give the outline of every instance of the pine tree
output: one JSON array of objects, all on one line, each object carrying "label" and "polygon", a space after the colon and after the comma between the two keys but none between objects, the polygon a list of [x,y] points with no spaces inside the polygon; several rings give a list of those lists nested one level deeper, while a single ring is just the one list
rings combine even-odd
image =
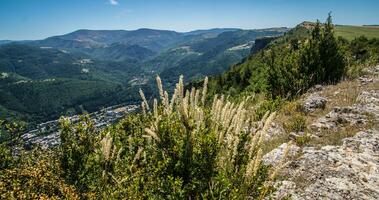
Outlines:
[{"label": "pine tree", "polygon": [[332,18],[330,12],[329,14],[326,23],[325,22],[323,33],[320,44],[319,49],[322,66],[325,70],[325,74],[322,80],[329,83],[333,83],[341,79],[345,71],[345,64],[343,56],[340,51],[338,43],[334,35],[334,26],[332,23]]},{"label": "pine tree", "polygon": [[303,88],[307,88],[322,81],[324,75],[324,71],[321,65],[320,59],[319,48],[320,41],[322,36],[321,31],[320,23],[318,19],[311,33],[311,37],[308,41],[304,46],[301,53],[299,62],[299,66],[300,76],[303,83]]}]

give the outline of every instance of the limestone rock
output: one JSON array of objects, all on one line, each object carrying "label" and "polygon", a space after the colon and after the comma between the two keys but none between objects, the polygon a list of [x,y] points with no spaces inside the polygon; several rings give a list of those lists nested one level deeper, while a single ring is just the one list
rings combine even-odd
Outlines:
[{"label": "limestone rock", "polygon": [[285,131],[282,125],[278,123],[273,122],[270,127],[267,131],[265,138],[266,142],[267,141],[275,137],[276,136],[277,136],[281,135],[285,133]]},{"label": "limestone rock", "polygon": [[322,85],[316,85],[314,86],[307,91],[309,93],[313,93],[322,91],[323,87]]},{"label": "limestone rock", "polygon": [[309,112],[313,112],[316,109],[324,109],[326,105],[327,101],[327,99],[318,95],[317,93],[311,95],[304,101],[303,108],[304,112],[309,113]]},{"label": "limestone rock", "polygon": [[362,85],[366,85],[373,82],[374,81],[373,78],[362,76],[364,77],[359,77],[358,80],[361,86]]},{"label": "limestone rock", "polygon": [[379,130],[371,130],[357,133],[354,137],[344,139],[342,146],[327,146],[317,149],[312,147],[304,148],[302,157],[291,163],[287,170],[288,176],[292,178],[286,181],[296,183],[296,187],[291,184],[280,184],[278,190],[282,196],[286,194],[291,195],[291,199],[379,199]]},{"label": "limestone rock", "polygon": [[[265,165],[270,165],[274,166],[279,163],[282,159],[284,154],[284,152],[287,148],[288,147],[288,143],[283,143],[282,145],[263,156],[262,160]],[[292,144],[289,148],[288,157],[292,157],[296,155],[299,152],[300,148],[294,144]]]}]

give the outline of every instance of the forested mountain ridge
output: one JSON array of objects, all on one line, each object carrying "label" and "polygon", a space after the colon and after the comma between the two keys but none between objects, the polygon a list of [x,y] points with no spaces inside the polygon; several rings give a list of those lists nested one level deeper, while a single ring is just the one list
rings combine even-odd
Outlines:
[{"label": "forested mountain ridge", "polygon": [[106,62],[91,60],[85,55],[69,53],[65,51],[56,49],[43,48],[20,44],[7,44],[0,47],[0,102],[1,118],[16,119],[27,122],[40,122],[56,118],[62,115],[80,113],[88,111],[92,112],[104,106],[108,106],[121,103],[127,100],[134,102],[133,98],[128,93],[128,81],[141,74],[142,70],[133,65],[133,62],[128,63]]},{"label": "forested mountain ridge", "polygon": [[[79,30],[65,35],[49,37],[43,40],[33,41],[29,42],[30,45],[45,47],[50,47],[76,51],[83,52],[95,58],[102,58],[101,56],[97,57],[98,54],[92,54],[92,51],[97,51],[93,49],[96,49],[100,51],[105,51],[112,46],[138,46],[141,48],[145,48],[153,52],[158,53],[164,51],[164,50],[181,42],[190,40],[191,39],[199,39],[209,37],[213,37],[225,31],[234,31],[234,29],[226,29],[206,30],[197,32],[181,33],[173,31],[146,29],[139,29],[134,31],[118,30]],[[112,60],[112,58],[104,58],[107,60]]]}]

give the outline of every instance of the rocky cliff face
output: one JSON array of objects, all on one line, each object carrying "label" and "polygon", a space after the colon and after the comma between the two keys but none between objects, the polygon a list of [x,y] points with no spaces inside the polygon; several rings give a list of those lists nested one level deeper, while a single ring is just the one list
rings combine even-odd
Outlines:
[{"label": "rocky cliff face", "polygon": [[[274,195],[274,199],[281,199],[290,197],[292,199],[379,199],[379,77],[379,66],[369,69],[367,75],[356,80],[343,82],[334,86],[318,86],[310,91],[298,102],[303,109],[306,118],[309,122],[305,133],[289,133],[287,142],[267,153],[263,158],[263,162],[267,165],[274,165],[281,159],[286,148],[289,148],[286,166],[276,184],[278,189]],[[298,144],[306,138],[307,142]],[[290,143],[294,144],[288,147]]]},{"label": "rocky cliff face", "polygon": [[279,37],[262,37],[264,38],[260,38],[256,39],[254,44],[251,49],[251,54],[253,54],[265,48],[269,43],[278,38]]}]

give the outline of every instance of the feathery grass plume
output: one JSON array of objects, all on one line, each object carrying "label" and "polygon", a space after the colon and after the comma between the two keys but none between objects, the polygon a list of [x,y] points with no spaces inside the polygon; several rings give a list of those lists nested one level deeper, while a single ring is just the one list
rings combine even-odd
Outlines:
[{"label": "feathery grass plume", "polygon": [[232,153],[231,161],[234,163],[238,153],[238,145],[240,144],[240,140],[239,136],[234,136],[233,146]]},{"label": "feathery grass plume", "polygon": [[194,105],[195,104],[197,106],[199,102],[200,94],[200,90],[197,89],[195,93]]},{"label": "feathery grass plume", "polygon": [[259,149],[254,159],[251,159],[247,166],[245,174],[245,178],[249,181],[255,176],[258,170],[261,163],[262,155],[262,151],[263,150]]},{"label": "feathery grass plume", "polygon": [[145,148],[141,147],[137,150],[136,156],[135,154],[134,158],[132,162],[133,164],[138,160],[139,160],[144,149]]},{"label": "feathery grass plume", "polygon": [[100,143],[101,143],[101,150],[103,157],[105,161],[109,161],[110,160],[110,156],[112,147],[113,139],[111,136],[109,132],[108,132],[106,136],[102,139]]},{"label": "feathery grass plume", "polygon": [[156,118],[158,118],[158,103],[157,99],[154,98],[153,107],[153,111],[155,119]]},{"label": "feathery grass plume", "polygon": [[171,113],[173,110],[176,100],[176,99],[178,95],[178,90],[179,89],[175,88],[174,93],[172,96],[170,103],[169,109],[169,113]]},{"label": "feathery grass plume", "polygon": [[184,79],[183,75],[180,75],[178,85],[177,83],[178,93],[179,101],[181,102],[184,97]]},{"label": "feathery grass plume", "polygon": [[265,124],[265,122],[270,114],[270,111],[267,111],[263,116],[261,120],[258,122],[258,126],[257,130],[258,130],[262,129],[264,124]]},{"label": "feathery grass plume", "polygon": [[164,93],[164,98],[163,105],[166,112],[168,114],[170,109],[169,100],[169,96],[166,90]]},{"label": "feathery grass plume", "polygon": [[143,115],[146,115],[146,107],[144,102],[141,102],[141,104]]},{"label": "feathery grass plume", "polygon": [[227,120],[225,113],[226,115],[227,110],[229,109],[230,103],[231,102],[227,102],[222,109],[220,113],[220,118],[219,118],[222,123],[223,126],[226,127],[227,127],[227,123],[226,125],[228,118]]},{"label": "feathery grass plume", "polygon": [[262,161],[262,149],[259,149],[255,158],[254,166],[253,171],[253,176],[255,176],[257,172]]},{"label": "feathery grass plume", "polygon": [[184,120],[188,120],[189,115],[188,111],[189,107],[188,104],[189,98],[188,100],[189,96],[189,92],[187,89],[185,97],[182,100],[180,106],[181,104],[181,110],[180,108],[181,113],[184,118]]},{"label": "feathery grass plume", "polygon": [[146,107],[147,111],[151,110],[150,109],[144,94],[141,88],[139,91],[139,93]]},{"label": "feathery grass plume", "polygon": [[145,132],[154,139],[158,142],[160,142],[160,139],[156,133],[149,128],[145,128]]},{"label": "feathery grass plume", "polygon": [[196,104],[195,103],[195,99],[196,91],[194,87],[191,88],[190,99],[190,105],[193,109],[194,108]]},{"label": "feathery grass plume", "polygon": [[258,145],[260,146],[262,144],[263,140],[265,137],[267,133],[267,132],[271,126],[272,123],[276,116],[276,112],[273,112],[266,120],[264,123],[262,130],[260,132],[260,137],[258,141]]},{"label": "feathery grass plume", "polygon": [[208,77],[205,77],[204,82],[202,94],[202,98],[201,102],[202,100],[202,105],[205,105],[205,103],[207,92],[208,81]]},{"label": "feathery grass plume", "polygon": [[211,110],[214,111],[216,109],[216,105],[218,100],[218,94],[216,94],[213,99],[212,107]]},{"label": "feathery grass plume", "polygon": [[254,134],[253,138],[251,140],[249,148],[249,159],[252,159],[253,155],[253,154],[258,147],[257,148],[258,141],[260,137],[260,133],[259,132],[255,134]]},{"label": "feathery grass plume", "polygon": [[216,112],[214,113],[218,115],[216,115],[216,119],[217,121],[221,120],[222,116],[222,110],[224,106],[223,107],[224,102],[222,98],[220,100],[219,98],[216,108]]},{"label": "feathery grass plume", "polygon": [[200,127],[203,122],[204,118],[204,114],[202,109],[198,107],[196,107],[195,110],[196,114],[195,115],[196,129],[199,130],[200,130]]},{"label": "feathery grass plume", "polygon": [[162,101],[164,101],[165,96],[164,98],[164,92],[162,82],[160,77],[158,76],[156,77],[157,87],[158,87],[161,100]]}]

